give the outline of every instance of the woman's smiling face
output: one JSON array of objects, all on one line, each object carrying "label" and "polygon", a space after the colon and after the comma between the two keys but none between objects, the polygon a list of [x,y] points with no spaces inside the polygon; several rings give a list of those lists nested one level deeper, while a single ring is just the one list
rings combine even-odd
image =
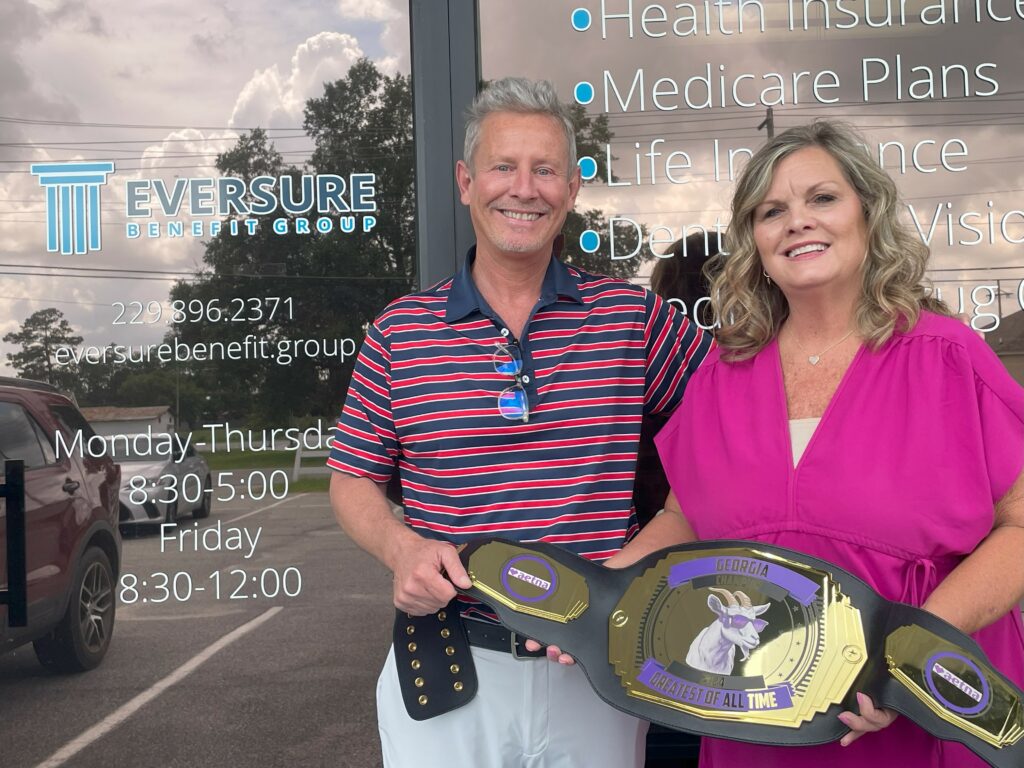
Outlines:
[{"label": "woman's smiling face", "polygon": [[836,161],[826,150],[812,145],[797,151],[778,162],[764,200],[754,210],[753,235],[764,269],[787,297],[797,293],[822,289],[832,294],[859,295],[862,281],[861,273],[867,250],[867,224],[861,200]]}]

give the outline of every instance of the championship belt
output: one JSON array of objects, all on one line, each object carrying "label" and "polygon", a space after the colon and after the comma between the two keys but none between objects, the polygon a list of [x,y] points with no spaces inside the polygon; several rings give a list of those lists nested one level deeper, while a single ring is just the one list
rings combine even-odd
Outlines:
[{"label": "championship belt", "polygon": [[459,554],[474,584],[466,593],[490,604],[508,628],[573,654],[599,696],[616,708],[670,728],[741,741],[779,745],[813,745],[837,740],[849,731],[836,716],[844,710],[856,711],[856,692],[868,693],[877,705],[900,712],[939,738],[961,742],[994,767],[1024,767],[1024,693],[993,668],[977,642],[923,609],[886,600],[860,579],[828,562],[778,546],[742,541],[701,542],[664,549],[623,570],[605,568],[548,543],[523,544],[494,539],[470,543]]}]

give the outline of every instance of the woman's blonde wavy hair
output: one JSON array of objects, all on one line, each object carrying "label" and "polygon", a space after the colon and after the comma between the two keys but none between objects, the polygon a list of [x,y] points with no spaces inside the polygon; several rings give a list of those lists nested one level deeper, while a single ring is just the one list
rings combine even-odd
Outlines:
[{"label": "woman's blonde wavy hair", "polygon": [[725,249],[708,263],[705,270],[710,282],[710,294],[715,315],[722,325],[715,337],[730,361],[750,358],[769,343],[788,315],[788,303],[776,284],[766,279],[753,236],[754,212],[766,195],[777,163],[800,149],[816,146],[825,150],[838,164],[861,201],[867,225],[868,252],[864,268],[862,293],[856,312],[857,329],[871,348],[878,348],[897,330],[908,330],[916,324],[921,308],[947,315],[951,314],[942,302],[932,296],[923,281],[929,249],[899,221],[898,192],[892,178],[872,159],[859,136],[847,125],[830,121],[818,121],[790,129],[769,140],[748,162],[737,183],[732,202],[731,220],[725,240]]}]

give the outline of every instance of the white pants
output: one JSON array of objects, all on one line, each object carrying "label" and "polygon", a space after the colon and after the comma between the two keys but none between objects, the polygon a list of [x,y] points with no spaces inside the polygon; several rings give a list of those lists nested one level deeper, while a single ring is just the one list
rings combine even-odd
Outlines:
[{"label": "white pants", "polygon": [[511,654],[472,647],[479,684],[478,694],[465,706],[428,720],[416,721],[408,716],[401,696],[392,649],[379,678],[377,688],[378,720],[385,768],[643,768],[647,723],[625,714],[604,703],[592,690],[581,668],[549,662],[546,658],[517,660]]}]

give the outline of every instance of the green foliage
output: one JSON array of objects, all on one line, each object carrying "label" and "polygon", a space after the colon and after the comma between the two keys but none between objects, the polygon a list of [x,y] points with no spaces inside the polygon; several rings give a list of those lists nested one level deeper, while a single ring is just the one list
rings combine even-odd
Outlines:
[{"label": "green foliage", "polygon": [[[643,260],[651,259],[649,255],[623,259],[612,259],[612,251],[609,239],[609,221],[601,210],[592,209],[583,211],[577,210],[569,213],[563,230],[565,238],[564,259],[588,272],[626,279],[636,275]],[[608,126],[607,115],[590,116],[583,105],[573,104],[570,110],[576,131],[577,157],[592,157],[597,164],[598,172],[594,180],[583,184],[596,183],[598,179],[608,178],[608,170],[606,146],[614,136]],[[639,235],[632,226],[620,223],[613,230],[616,257],[620,257],[633,252],[639,238],[647,234],[643,226]],[[595,253],[586,253],[578,246],[581,233],[589,229],[596,231],[602,237],[600,246]]]},{"label": "green foliage", "polygon": [[7,359],[21,377],[50,383],[64,391],[71,391],[77,376],[77,365],[58,365],[54,358],[56,350],[63,347],[75,347],[84,339],[77,335],[59,310],[55,308],[46,308],[35,312],[25,320],[20,330],[5,334],[2,341],[22,347],[21,352],[6,353]]},{"label": "green foliage", "polygon": [[[361,345],[365,326],[389,301],[413,289],[415,257],[412,119],[411,83],[408,75],[383,76],[370,61],[360,60],[339,81],[325,84],[324,95],[306,103],[304,127],[316,147],[305,169],[287,166],[262,129],[242,135],[235,147],[219,156],[216,165],[223,174],[250,178],[257,175],[337,174],[347,180],[351,172],[376,174],[377,223],[372,232],[297,234],[290,223],[287,234],[275,234],[267,221],[253,235],[221,233],[207,244],[203,268],[194,280],[178,282],[171,291],[171,299],[208,301],[219,298],[224,306],[233,298],[272,296],[293,299],[294,315],[290,318],[283,313],[264,321],[181,323],[177,329],[182,342],[237,341],[247,335],[266,340],[268,353],[287,339],[351,339]],[[185,377],[208,394],[207,414],[274,427],[299,415],[335,416],[354,362],[321,355],[313,358],[297,357],[282,366],[270,358],[194,363],[185,366]],[[279,210],[274,216],[294,222],[296,217]]]},{"label": "green foliage", "polygon": [[265,130],[257,128],[241,136],[233,148],[219,155],[217,159],[217,166],[224,174],[248,180],[263,175],[276,175],[283,166],[283,158],[269,142]]},{"label": "green foliage", "polygon": [[[620,258],[633,252],[641,238],[647,235],[646,230],[641,224],[639,229],[627,223],[616,222],[612,230],[614,239],[616,259],[611,259],[612,251],[609,239],[609,221],[600,210],[591,209],[582,212],[574,211],[568,216],[563,231],[566,245],[563,259],[592,273],[627,279],[636,275],[642,262],[651,258],[642,252],[636,256],[624,259]],[[596,252],[588,254],[579,247],[579,240],[582,233],[590,228],[601,235],[601,244]]]},{"label": "green foliage", "polygon": [[[243,322],[188,322],[177,325],[174,331],[183,343],[238,341],[248,336],[266,341],[268,351],[289,339],[351,339],[361,345],[365,327],[388,302],[414,288],[416,250],[412,97],[410,76],[382,74],[369,60],[355,62],[344,78],[325,84],[322,96],[308,100],[304,112],[304,129],[315,145],[310,160],[303,169],[287,165],[263,129],[256,129],[240,137],[235,147],[217,157],[217,168],[224,174],[250,179],[259,175],[337,174],[347,180],[351,173],[374,173],[376,178],[377,224],[371,232],[294,234],[294,216],[279,210],[274,216],[289,221],[288,234],[276,234],[265,220],[255,234],[229,235],[227,225],[206,246],[202,267],[193,279],[179,282],[171,290],[171,300],[230,303],[232,298],[274,296],[293,299],[294,316]],[[302,418],[335,417],[355,361],[324,356],[296,357],[284,366],[269,358],[185,363],[179,372],[179,386],[206,395],[198,404],[202,416],[248,423],[252,426],[279,426]],[[624,277],[634,275],[639,260],[611,261],[606,242],[597,254],[583,254],[578,247],[579,234],[588,227],[606,234],[608,225],[600,211],[571,214],[564,230],[573,262],[592,272]],[[605,116],[590,117],[582,106],[573,107],[581,155],[594,156],[604,174],[605,144],[612,138]],[[119,392],[119,397],[138,397],[137,382]],[[617,233],[623,240],[619,250],[632,250],[626,233]]]}]

